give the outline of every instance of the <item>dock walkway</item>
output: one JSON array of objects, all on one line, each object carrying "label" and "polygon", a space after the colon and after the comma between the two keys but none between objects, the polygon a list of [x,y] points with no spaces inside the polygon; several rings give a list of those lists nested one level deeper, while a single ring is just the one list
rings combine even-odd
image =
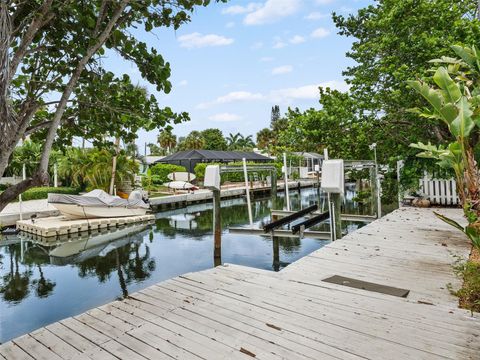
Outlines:
[{"label": "dock walkway", "polygon": [[[116,301],[39,329],[0,346],[0,358],[11,359],[173,359],[467,359],[480,359],[480,318],[457,308],[457,299],[450,294],[447,284],[457,289],[461,284],[452,272],[452,264],[458,257],[467,258],[469,246],[462,234],[435,218],[431,209],[404,208],[396,211],[303,258],[277,273],[234,265],[227,265],[204,271],[184,275],[160,283],[133,294],[123,301]],[[321,281],[333,274],[410,290],[408,297],[403,298]],[[460,218],[459,210],[440,209],[442,213]]]}]

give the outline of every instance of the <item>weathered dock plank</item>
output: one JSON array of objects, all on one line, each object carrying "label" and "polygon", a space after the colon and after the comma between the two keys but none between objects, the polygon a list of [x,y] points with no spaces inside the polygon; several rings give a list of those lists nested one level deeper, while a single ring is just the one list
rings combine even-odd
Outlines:
[{"label": "weathered dock plank", "polygon": [[[226,265],[200,272],[187,274],[156,284],[131,295],[122,301],[115,301],[25,335],[0,346],[0,358],[13,359],[172,359],[344,359],[480,359],[480,317],[457,307],[457,299],[450,293],[447,284],[457,289],[462,283],[454,275],[452,265],[460,258],[465,259],[471,249],[463,235],[437,219],[429,209],[406,208],[397,211],[297,261],[278,273],[234,265]],[[410,290],[407,299],[322,281],[333,274]],[[436,209],[443,213],[461,220],[460,211],[455,209]]]}]

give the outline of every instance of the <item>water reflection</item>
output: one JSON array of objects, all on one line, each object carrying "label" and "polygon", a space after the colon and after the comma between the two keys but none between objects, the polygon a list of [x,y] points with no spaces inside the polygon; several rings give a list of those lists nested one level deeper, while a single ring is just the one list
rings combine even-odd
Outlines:
[{"label": "water reflection", "polygon": [[[222,259],[213,260],[213,211],[211,203],[196,204],[183,208],[157,213],[155,223],[151,226],[135,226],[73,238],[63,237],[47,241],[30,236],[14,236],[0,240],[0,343],[50,323],[125,296],[157,282],[188,272],[207,269],[225,262],[278,271],[292,262],[325,245],[329,241],[310,239],[268,237],[229,234],[227,228],[249,224],[245,198],[221,200],[222,212]],[[259,227],[270,221],[270,209],[285,209],[284,196],[280,194],[275,198],[267,197],[254,199],[252,206],[254,225]],[[315,188],[292,192],[290,197],[292,211],[311,205],[324,198]],[[352,194],[347,193],[345,205],[348,213],[361,213],[369,210],[360,208],[351,201]],[[360,223],[345,223],[345,227],[350,230],[357,228]]]}]

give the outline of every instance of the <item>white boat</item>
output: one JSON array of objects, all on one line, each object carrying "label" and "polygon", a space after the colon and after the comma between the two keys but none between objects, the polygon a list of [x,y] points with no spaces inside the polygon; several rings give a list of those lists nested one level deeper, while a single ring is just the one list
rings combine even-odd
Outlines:
[{"label": "white boat", "polygon": [[181,181],[190,182],[196,179],[196,175],[188,172],[174,172],[167,175],[167,178],[172,181]]},{"label": "white boat", "polygon": [[171,189],[178,190],[189,190],[193,189],[194,190],[199,188],[189,182],[183,181],[172,181],[170,182],[164,183],[164,186],[166,186]]},{"label": "white boat", "polygon": [[55,193],[48,194],[48,202],[60,211],[60,213],[69,219],[107,218],[145,215],[150,206],[143,199],[143,194],[139,191],[133,191],[130,195],[128,199],[123,199],[117,196],[111,196],[99,188],[83,195],[53,194]]}]

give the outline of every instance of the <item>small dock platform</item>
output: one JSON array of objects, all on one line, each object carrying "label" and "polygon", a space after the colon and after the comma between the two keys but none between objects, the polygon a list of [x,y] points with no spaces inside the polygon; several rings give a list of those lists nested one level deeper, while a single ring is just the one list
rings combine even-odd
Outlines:
[{"label": "small dock platform", "polygon": [[103,229],[108,229],[122,226],[148,222],[152,222],[156,219],[154,215],[144,215],[140,216],[136,216],[107,218],[85,219],[71,220],[67,219],[63,216],[40,218],[33,220],[23,220],[17,221],[17,229],[32,234],[43,237],[53,237],[67,235],[71,235],[89,231],[95,231]]},{"label": "small dock platform", "polygon": [[[161,359],[346,359],[350,360],[363,359],[480,359],[480,316],[458,308],[458,301],[447,288],[459,289],[461,282],[453,273],[452,265],[458,258],[465,259],[471,249],[463,234],[437,219],[431,209],[404,208],[396,211],[293,263],[279,273],[228,264],[207,270],[183,275],[154,285],[132,294],[128,298],[110,303],[49,325],[0,345],[0,359],[126,359],[130,360]],[[330,282],[324,280],[335,275],[410,291],[406,298]],[[446,215],[461,219],[461,211],[457,209],[434,209]]]}]

